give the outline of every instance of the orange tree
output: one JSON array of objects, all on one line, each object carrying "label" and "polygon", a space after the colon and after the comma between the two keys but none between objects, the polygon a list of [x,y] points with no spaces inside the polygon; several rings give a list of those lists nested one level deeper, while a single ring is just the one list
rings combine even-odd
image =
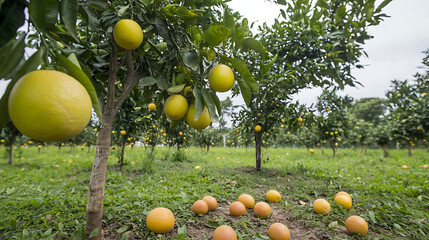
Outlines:
[{"label": "orange tree", "polygon": [[[234,67],[248,85],[254,82],[244,62],[236,58],[231,58],[227,42],[231,40],[242,42],[244,37],[234,33],[236,14],[231,14],[223,0],[163,1],[135,1],[115,0],[111,1],[51,0],[4,0],[1,6],[1,33],[0,79],[5,78],[12,79],[0,101],[0,127],[8,120],[8,98],[12,88],[22,75],[38,68],[56,70],[66,72],[77,80],[86,88],[101,125],[98,132],[96,149],[89,188],[86,212],[86,233],[88,238],[102,239],[102,222],[105,180],[113,122],[118,111],[131,92],[138,83],[144,84],[149,92],[155,92],[161,103],[171,94],[181,92],[186,83],[192,85],[195,104],[194,118],[199,116],[206,106],[212,119],[216,120],[220,109],[216,93],[208,88],[206,79],[210,69],[219,61]],[[122,19],[131,19],[135,21],[127,23],[133,30],[129,32],[120,29],[125,26],[123,21],[115,32],[115,24]],[[24,62],[24,45],[38,49],[31,57]],[[17,36],[17,29],[27,20],[29,27]],[[28,8],[29,19],[23,14]],[[122,88],[115,87],[118,81],[122,84]],[[257,91],[255,86],[252,91]]]},{"label": "orange tree", "polygon": [[319,137],[322,142],[329,144],[329,145],[333,151],[333,157],[335,157],[337,152],[338,147],[343,139],[348,137],[349,132],[350,124],[349,116],[347,112],[347,108],[353,100],[352,98],[347,96],[343,97],[339,96],[333,91],[329,91],[325,90],[322,95],[318,97],[316,107],[319,113],[317,118],[317,124]]},{"label": "orange tree", "polygon": [[408,155],[412,156],[412,148],[416,143],[418,141],[426,140],[429,130],[429,108],[428,110],[429,100],[428,94],[429,90],[429,73],[428,69],[429,63],[428,59],[429,51],[426,51],[426,56],[423,61],[426,68],[426,73],[416,73],[414,81],[403,80],[405,81],[393,80],[392,82],[391,89],[386,94],[388,101],[389,113],[388,118],[390,122],[392,137],[395,140],[406,145],[408,149]]},{"label": "orange tree", "polygon": [[[281,15],[272,26],[262,25],[257,36],[263,44],[254,50],[262,53],[262,55],[248,54],[238,51],[233,54],[247,60],[250,64],[250,71],[257,80],[257,86],[261,91],[251,94],[249,86],[238,82],[245,102],[247,106],[243,114],[238,115],[237,121],[250,128],[260,125],[263,129],[259,132],[255,132],[256,156],[256,168],[260,171],[261,163],[261,154],[260,150],[262,134],[267,131],[272,131],[272,127],[281,125],[281,119],[285,119],[285,124],[291,127],[295,127],[299,116],[290,105],[291,94],[296,94],[302,89],[313,87],[320,87],[325,88],[331,86],[341,89],[346,85],[354,86],[356,82],[351,73],[352,67],[363,68],[358,63],[358,59],[365,54],[363,47],[364,42],[372,37],[367,32],[368,27],[378,25],[386,15],[382,13],[382,9],[392,0],[386,0],[376,6],[374,1],[336,0],[318,0],[315,4],[311,1],[301,0],[290,2],[283,0],[276,0],[278,4],[287,5],[286,10],[281,10]],[[244,34],[251,36],[250,32],[244,30]],[[249,44],[250,40],[243,43]]]}]

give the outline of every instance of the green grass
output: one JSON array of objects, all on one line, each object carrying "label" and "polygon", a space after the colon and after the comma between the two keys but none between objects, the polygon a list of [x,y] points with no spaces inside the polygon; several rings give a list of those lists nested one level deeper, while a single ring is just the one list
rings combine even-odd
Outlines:
[{"label": "green grass", "polygon": [[[405,150],[390,150],[390,158],[381,158],[382,150],[371,150],[361,155],[359,151],[341,149],[337,157],[332,160],[330,151],[326,149],[324,156],[318,148],[313,156],[304,149],[269,149],[270,161],[263,163],[263,171],[255,172],[254,149],[213,148],[208,152],[194,148],[182,150],[188,159],[183,162],[173,161],[174,151],[167,148],[156,149],[155,162],[151,165],[146,151],[142,148],[126,148],[126,165],[121,172],[115,165],[117,160],[115,150],[111,152],[106,180],[103,227],[107,239],[186,239],[209,239],[216,225],[227,224],[235,229],[240,239],[268,239],[267,230],[270,224],[277,221],[285,223],[291,231],[293,239],[305,239],[312,236],[318,239],[427,239],[429,234],[429,179],[428,169],[418,167],[429,163],[428,153],[424,150],[414,150],[414,157],[408,158]],[[13,166],[8,166],[6,156],[0,157],[0,239],[79,239],[83,231],[88,187],[95,149],[86,150],[63,148],[60,153],[56,147],[44,148],[39,154],[36,147],[15,149],[15,161]],[[241,193],[249,193],[258,201],[263,201],[265,191],[276,188],[282,195],[282,202],[270,204],[273,210],[271,218],[265,220],[255,218],[250,209],[244,217],[228,217],[228,205],[237,199]],[[165,235],[154,235],[145,226],[145,218],[151,209],[162,206],[172,210],[176,219],[175,230]],[[344,222],[350,215],[359,215],[366,219],[369,225],[369,234],[364,237],[348,235],[345,231]],[[193,202],[206,195],[213,195],[217,200],[220,208],[204,216],[195,216],[190,210]],[[353,198],[353,207],[349,210],[343,210],[332,204],[337,191],[347,191]],[[312,209],[312,202],[318,198],[324,198],[330,202],[332,209],[329,215],[316,215]],[[408,166],[407,170],[400,169],[403,164]],[[196,165],[201,166],[201,170],[194,170]]]}]

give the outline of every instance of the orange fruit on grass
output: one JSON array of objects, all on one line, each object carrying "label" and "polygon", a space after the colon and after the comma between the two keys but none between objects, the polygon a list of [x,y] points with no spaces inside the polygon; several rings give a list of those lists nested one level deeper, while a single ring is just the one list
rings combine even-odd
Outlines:
[{"label": "orange fruit on grass", "polygon": [[236,201],[231,204],[229,208],[229,211],[232,216],[241,216],[245,214],[246,212],[246,208],[244,204],[238,201]]},{"label": "orange fruit on grass", "polygon": [[238,199],[238,201],[244,204],[246,208],[253,208],[255,204],[255,200],[254,199],[251,195],[247,194],[241,194]]},{"label": "orange fruit on grass", "polygon": [[208,206],[208,209],[212,211],[216,209],[217,205],[217,201],[214,197],[210,196],[204,196],[202,200],[206,202]]},{"label": "orange fruit on grass", "polygon": [[146,219],[146,224],[149,230],[155,233],[161,234],[166,233],[170,231],[174,228],[175,219],[173,214],[169,209],[161,207],[152,210],[148,215]]},{"label": "orange fruit on grass", "polygon": [[196,215],[200,214],[204,215],[207,214],[208,210],[208,205],[205,201],[201,200],[197,200],[194,204],[193,203],[192,210]]},{"label": "orange fruit on grass", "polygon": [[266,200],[269,202],[280,202],[281,200],[281,196],[279,192],[275,190],[271,190],[266,193]]},{"label": "orange fruit on grass", "polygon": [[271,207],[265,202],[259,202],[257,203],[256,203],[253,209],[255,215],[261,218],[267,218],[271,213]]},{"label": "orange fruit on grass", "polygon": [[349,233],[357,233],[361,235],[366,235],[368,231],[368,225],[367,223],[362,217],[354,215],[355,216],[350,216],[346,221],[345,226],[346,224],[346,228]]},{"label": "orange fruit on grass", "polygon": [[289,230],[284,224],[280,223],[274,223],[269,227],[268,234],[271,240],[289,240],[290,238],[290,232]]},{"label": "orange fruit on grass", "polygon": [[215,230],[213,234],[212,240],[237,240],[237,236],[233,228],[230,227],[226,225],[222,225],[215,229]]}]

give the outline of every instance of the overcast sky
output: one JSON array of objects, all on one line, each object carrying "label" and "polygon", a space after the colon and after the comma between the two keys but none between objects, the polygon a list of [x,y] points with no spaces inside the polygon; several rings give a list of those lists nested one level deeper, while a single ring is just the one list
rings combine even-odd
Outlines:
[{"label": "overcast sky", "polygon": [[[353,75],[365,86],[358,88],[348,88],[343,92],[357,99],[365,97],[383,97],[393,79],[410,79],[417,72],[424,55],[422,51],[429,48],[429,0],[393,0],[385,9],[385,13],[391,17],[386,19],[379,26],[371,27],[368,32],[375,37],[369,40],[364,47],[370,58],[362,58],[360,63],[366,65],[363,70],[354,70]],[[260,24],[264,22],[273,23],[279,12],[279,6],[264,0],[232,0],[229,4],[232,8],[239,12],[251,22],[256,22]],[[313,103],[322,90],[315,90],[305,90],[296,97],[303,103]],[[3,95],[5,88],[5,82],[0,80],[0,95]],[[233,101],[237,104],[242,102],[241,97]],[[220,94],[222,98],[231,94],[230,93]]]},{"label": "overcast sky", "polygon": [[[390,81],[394,79],[411,79],[414,74],[419,71],[418,67],[422,65],[421,62],[424,56],[423,51],[429,48],[429,0],[394,0],[383,10],[391,18],[386,18],[384,22],[377,26],[369,28],[369,32],[374,38],[366,42],[364,48],[370,58],[360,58],[361,64],[365,65],[365,69],[357,69],[352,72],[356,79],[364,85],[364,87],[354,88],[350,87],[346,89],[341,95],[347,94],[356,99],[368,97],[383,97],[390,86]],[[262,22],[273,23],[279,12],[279,6],[270,2],[263,0],[232,0],[229,4],[231,8],[239,12],[251,22],[257,22],[259,26]],[[309,104],[314,102],[321,91],[319,88],[312,90],[305,90],[296,97],[301,102]],[[242,102],[241,98],[234,101],[237,102]]]}]

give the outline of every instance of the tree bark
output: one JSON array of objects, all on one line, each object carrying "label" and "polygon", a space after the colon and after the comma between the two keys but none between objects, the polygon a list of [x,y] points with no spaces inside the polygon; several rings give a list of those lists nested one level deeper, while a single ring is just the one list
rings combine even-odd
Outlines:
[{"label": "tree bark", "polygon": [[386,146],[382,146],[383,152],[383,156],[387,158],[388,156],[389,158],[389,155],[388,150]]},{"label": "tree bark", "polygon": [[16,129],[17,128],[13,127],[10,139],[9,139],[8,156],[8,164],[11,165],[13,164],[13,144],[15,140],[16,136]]},{"label": "tree bark", "polygon": [[256,169],[257,171],[261,171],[261,156],[262,138],[262,131],[260,132],[255,132],[255,142],[256,160]]},{"label": "tree bark", "polygon": [[107,162],[109,155],[111,139],[111,131],[112,127],[113,119],[107,119],[103,117],[103,124],[100,128],[97,139],[96,150],[89,186],[89,190],[87,206],[86,211],[86,233],[88,237],[94,229],[98,229],[98,234],[92,239],[100,239],[102,235],[102,221],[103,209],[104,193],[105,179],[107,168]]},{"label": "tree bark", "polygon": [[[128,50],[125,51],[125,55],[120,63],[117,62],[118,58],[117,53],[117,46],[112,38],[111,43],[112,49],[109,58],[109,77],[107,85],[107,98],[106,103],[104,106],[103,97],[100,96],[100,102],[102,109],[102,124],[97,138],[96,151],[89,186],[88,199],[86,211],[86,225],[85,229],[87,238],[96,229],[98,229],[97,235],[90,239],[102,239],[102,223],[104,196],[105,180],[111,140],[111,131],[114,119],[119,109],[132,90],[137,84],[140,79],[145,76],[145,72],[137,72],[134,68],[132,55],[132,51]],[[117,72],[126,63],[127,73],[125,79],[123,91],[118,100],[115,100],[115,84]]]},{"label": "tree bark", "polygon": [[209,152],[210,147],[209,143],[206,148],[207,152]]}]

